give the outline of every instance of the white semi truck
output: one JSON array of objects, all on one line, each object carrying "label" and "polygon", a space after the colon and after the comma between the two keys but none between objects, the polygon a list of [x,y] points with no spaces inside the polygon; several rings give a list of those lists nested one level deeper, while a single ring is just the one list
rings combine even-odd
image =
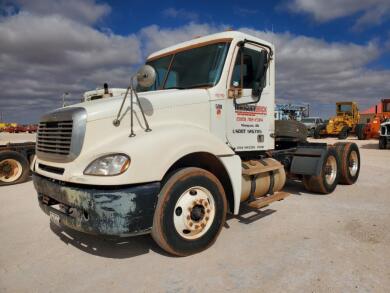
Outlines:
[{"label": "white semi truck", "polygon": [[274,111],[275,95],[275,53],[273,44],[240,32],[229,31],[194,39],[151,54],[142,68],[131,80],[131,84],[124,95],[88,101],[53,111],[42,117],[39,126],[36,150],[37,157],[33,169],[33,178],[40,206],[54,223],[91,234],[125,236],[149,233],[164,250],[175,255],[184,256],[204,250],[215,241],[225,221],[227,212],[237,215],[242,204],[258,209],[288,195],[282,191],[287,177],[302,181],[309,191],[319,193],[331,193],[338,183],[353,184],[358,178],[360,167],[360,155],[356,144],[342,143],[332,146],[321,143],[308,143],[296,122],[284,123],[275,131]]}]

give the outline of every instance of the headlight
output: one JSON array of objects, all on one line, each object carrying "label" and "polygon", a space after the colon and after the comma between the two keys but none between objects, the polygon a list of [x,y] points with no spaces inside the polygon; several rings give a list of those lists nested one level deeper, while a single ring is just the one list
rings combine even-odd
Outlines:
[{"label": "headlight", "polygon": [[121,154],[113,154],[104,156],[103,156],[95,160],[91,163],[88,166],[84,171],[85,176],[86,175],[109,176],[118,175],[124,173],[128,168],[130,164],[130,159],[127,155]]}]

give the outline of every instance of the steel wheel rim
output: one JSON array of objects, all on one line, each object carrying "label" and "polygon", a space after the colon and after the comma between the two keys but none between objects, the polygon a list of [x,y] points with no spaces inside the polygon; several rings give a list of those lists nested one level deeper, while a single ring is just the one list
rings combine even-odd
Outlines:
[{"label": "steel wheel rim", "polygon": [[215,217],[215,203],[210,191],[203,187],[197,186],[188,189],[180,196],[175,206],[173,213],[173,218],[174,226],[178,234],[185,239],[192,240],[200,238],[208,231],[212,224]]},{"label": "steel wheel rim", "polygon": [[12,159],[5,159],[0,162],[0,170],[1,168],[0,175],[0,181],[5,182],[12,182],[17,180],[21,176],[23,169],[22,171],[22,166],[20,162],[16,160]]},{"label": "steel wheel rim", "polygon": [[334,182],[335,181],[338,170],[337,169],[337,161],[335,157],[333,156],[329,156],[326,161],[325,168],[325,178],[326,182],[328,185],[332,185]]},{"label": "steel wheel rim", "polygon": [[355,176],[356,175],[358,170],[359,164],[358,156],[356,151],[352,151],[349,156],[349,171],[351,176]]}]

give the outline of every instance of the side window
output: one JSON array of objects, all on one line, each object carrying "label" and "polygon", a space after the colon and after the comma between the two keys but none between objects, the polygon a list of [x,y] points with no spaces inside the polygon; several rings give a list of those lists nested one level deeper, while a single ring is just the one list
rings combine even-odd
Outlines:
[{"label": "side window", "polygon": [[253,88],[256,86],[264,86],[266,81],[265,76],[267,53],[265,50],[259,51],[251,49],[245,47],[241,47],[238,53],[235,64],[233,70],[231,82],[231,86],[245,88]]}]

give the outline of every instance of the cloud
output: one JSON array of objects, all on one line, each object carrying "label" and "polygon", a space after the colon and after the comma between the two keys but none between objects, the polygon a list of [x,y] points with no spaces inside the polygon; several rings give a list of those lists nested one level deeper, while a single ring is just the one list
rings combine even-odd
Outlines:
[{"label": "cloud", "polygon": [[311,15],[318,22],[327,22],[336,19],[349,16],[358,15],[357,19],[352,29],[360,29],[366,26],[369,26],[381,24],[386,18],[390,16],[390,2],[387,0],[373,0],[369,1],[365,0],[295,0],[284,5],[290,10],[295,13],[303,13]]},{"label": "cloud", "polygon": [[[76,102],[83,92],[95,88],[105,82],[114,87],[123,87],[127,86],[130,75],[149,53],[198,36],[224,31],[229,25],[201,24],[191,22],[178,28],[168,28],[154,25],[143,28],[133,34],[123,36],[112,33],[109,29],[97,30],[92,24],[56,13],[46,15],[24,9],[0,18],[0,87],[2,91],[0,98],[0,110],[4,113],[5,119],[23,122],[36,121],[42,113],[60,106],[62,92],[70,92]],[[387,95],[390,91],[390,70],[368,70],[368,65],[381,57],[383,44],[372,42],[363,45],[336,42],[330,43],[320,39],[296,35],[289,33],[275,33],[241,27],[240,30],[270,41],[276,44],[277,84],[277,96],[279,102],[310,102],[316,113],[331,114],[334,110],[334,103],[339,100],[356,100],[366,106],[376,103],[379,98]]]},{"label": "cloud", "polygon": [[111,10],[110,6],[106,4],[97,4],[95,0],[33,0],[35,1],[27,0],[15,0],[15,2],[22,10],[27,11],[36,15],[44,16],[49,15],[59,15],[64,17],[70,19],[83,23],[92,24],[96,22],[104,16],[108,15]]},{"label": "cloud", "polygon": [[183,9],[178,9],[174,8],[170,7],[172,8],[168,8],[162,11],[163,16],[168,17],[175,18],[179,18],[187,20],[193,21],[197,20],[199,16],[197,13]]},{"label": "cloud", "polygon": [[26,12],[21,12],[15,15],[3,19],[0,23],[0,85],[2,92],[0,99],[0,108],[4,113],[5,117],[13,120],[22,118],[35,120],[45,111],[58,107],[60,103],[60,97],[64,91],[69,92],[79,100],[81,93],[88,89],[92,89],[106,81],[111,85],[127,86],[129,74],[142,59],[139,39],[134,35],[122,36],[104,33],[86,25],[58,15],[39,16]]},{"label": "cloud", "polygon": [[289,33],[275,34],[268,32],[261,32],[251,29],[242,28],[241,30],[274,43],[276,47],[277,87],[277,96],[281,102],[309,102],[316,105],[316,113],[320,113],[324,106],[330,116],[334,111],[334,102],[342,100],[355,100],[359,102],[362,108],[377,102],[379,98],[387,95],[390,91],[390,84],[385,81],[390,79],[390,70],[371,70],[366,67],[381,55],[378,43],[372,42],[365,45],[358,45],[350,43],[329,43],[322,40],[303,36],[297,36]]},{"label": "cloud", "polygon": [[187,41],[197,37],[219,32],[227,29],[227,26],[221,25],[213,25],[205,24],[189,23],[189,24],[176,28],[162,28],[156,25],[149,26],[144,28],[140,30],[139,35],[144,46],[146,54],[149,54],[153,52],[181,42]]}]

